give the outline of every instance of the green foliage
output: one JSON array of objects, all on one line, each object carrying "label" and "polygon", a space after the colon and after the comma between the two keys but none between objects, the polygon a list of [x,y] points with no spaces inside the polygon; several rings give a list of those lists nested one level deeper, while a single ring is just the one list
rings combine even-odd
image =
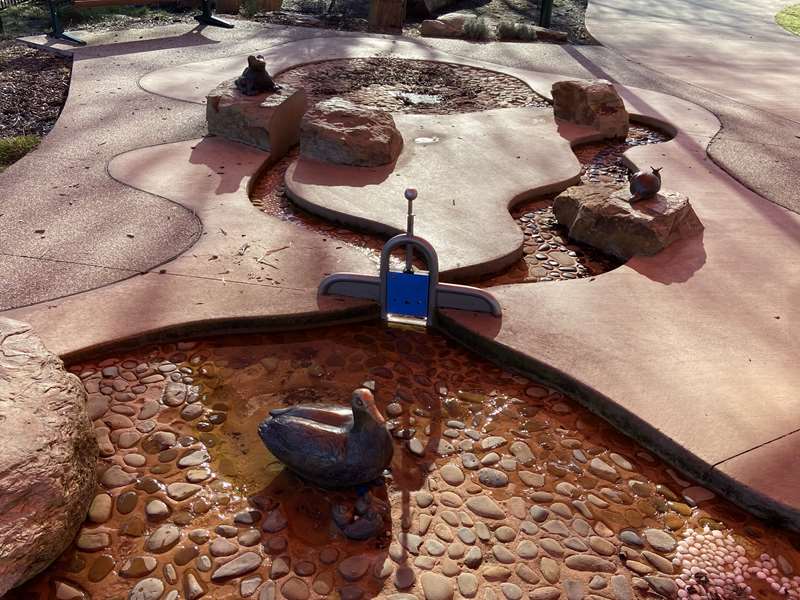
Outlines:
[{"label": "green foliage", "polygon": [[479,18],[469,19],[464,22],[463,30],[465,38],[473,40],[482,41],[489,39],[489,29],[484,17],[477,17]]},{"label": "green foliage", "polygon": [[800,35],[800,4],[796,4],[785,7],[775,18],[776,22],[782,27],[788,31],[796,35]]},{"label": "green foliage", "polygon": [[36,148],[41,140],[38,136],[32,135],[23,135],[14,137],[0,138],[0,172],[8,166],[21,158],[26,154]]},{"label": "green foliage", "polygon": [[240,7],[239,11],[242,16],[246,18],[251,18],[261,11],[261,7],[262,3],[258,0],[241,0]]},{"label": "green foliage", "polygon": [[499,40],[509,40],[532,41],[536,40],[537,34],[535,28],[523,23],[517,23],[509,21],[501,21],[497,26],[496,31],[496,35]]}]

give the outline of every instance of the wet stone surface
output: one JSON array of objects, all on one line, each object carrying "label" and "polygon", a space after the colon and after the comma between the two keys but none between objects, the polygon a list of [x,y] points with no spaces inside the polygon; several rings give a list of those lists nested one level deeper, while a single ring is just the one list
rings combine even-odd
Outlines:
[{"label": "wet stone surface", "polygon": [[[302,600],[321,597],[447,600],[459,597],[493,600],[668,597],[729,599],[798,596],[799,538],[770,527],[673,472],[657,459],[558,392],[478,359],[438,336],[363,325],[290,333],[171,344],[71,367],[89,391],[89,401],[109,396],[108,408],[95,414],[95,430],[106,435],[112,421],[111,452],[98,461],[99,483],[93,507],[73,546],[48,570],[6,597],[13,599],[92,598],[96,600],[184,598],[242,598]],[[255,427],[271,409],[303,402],[346,403],[353,388],[373,380],[380,411],[394,404],[388,424],[397,439],[391,473],[371,488],[367,499],[384,510],[383,530],[366,542],[346,539],[331,515],[351,512],[361,501],[352,490],[328,491],[307,485],[283,469],[260,442]],[[138,390],[123,404],[134,409],[126,423],[115,420],[114,382]],[[148,419],[155,426],[129,446],[120,433],[137,429]],[[202,408],[199,418],[186,419],[181,412],[187,401]],[[184,386],[182,394],[163,394],[168,382]],[[131,465],[124,457],[136,452],[145,463]]]}]

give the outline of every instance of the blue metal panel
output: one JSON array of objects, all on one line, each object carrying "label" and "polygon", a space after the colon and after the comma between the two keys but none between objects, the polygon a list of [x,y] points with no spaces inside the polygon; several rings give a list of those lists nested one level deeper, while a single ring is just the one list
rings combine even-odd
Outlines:
[{"label": "blue metal panel", "polygon": [[427,318],[428,312],[429,276],[424,274],[389,271],[387,281],[387,292],[386,297],[387,301],[386,312],[394,314],[423,318]]}]

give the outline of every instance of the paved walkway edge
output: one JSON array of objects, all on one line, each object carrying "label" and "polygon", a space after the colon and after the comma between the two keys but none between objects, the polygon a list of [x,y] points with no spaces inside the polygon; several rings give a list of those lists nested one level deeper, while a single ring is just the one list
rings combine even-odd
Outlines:
[{"label": "paved walkway edge", "polygon": [[570,396],[591,412],[601,417],[627,436],[653,452],[670,465],[760,518],[769,520],[795,530],[800,529],[800,510],[785,504],[721,472],[695,455],[651,425],[609,398],[564,372],[548,364],[481,335],[451,318],[445,313],[440,313],[439,330],[445,335],[472,351],[504,368],[514,371],[524,376],[538,379]]}]

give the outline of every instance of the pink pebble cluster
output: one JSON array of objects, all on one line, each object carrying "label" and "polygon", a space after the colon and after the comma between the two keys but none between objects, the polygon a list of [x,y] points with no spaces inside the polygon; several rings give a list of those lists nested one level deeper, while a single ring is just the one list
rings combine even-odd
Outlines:
[{"label": "pink pebble cluster", "polygon": [[800,576],[789,577],[792,570],[791,565],[780,559],[783,563],[779,570],[779,562],[767,554],[761,554],[757,560],[747,559],[745,548],[738,544],[732,536],[706,526],[703,530],[687,529],[683,535],[684,539],[678,542],[673,564],[682,571],[677,580],[679,598],[690,600],[708,598],[723,600],[741,600],[754,598],[752,588],[747,582],[753,578],[764,581],[776,594],[792,598],[800,598]]}]

